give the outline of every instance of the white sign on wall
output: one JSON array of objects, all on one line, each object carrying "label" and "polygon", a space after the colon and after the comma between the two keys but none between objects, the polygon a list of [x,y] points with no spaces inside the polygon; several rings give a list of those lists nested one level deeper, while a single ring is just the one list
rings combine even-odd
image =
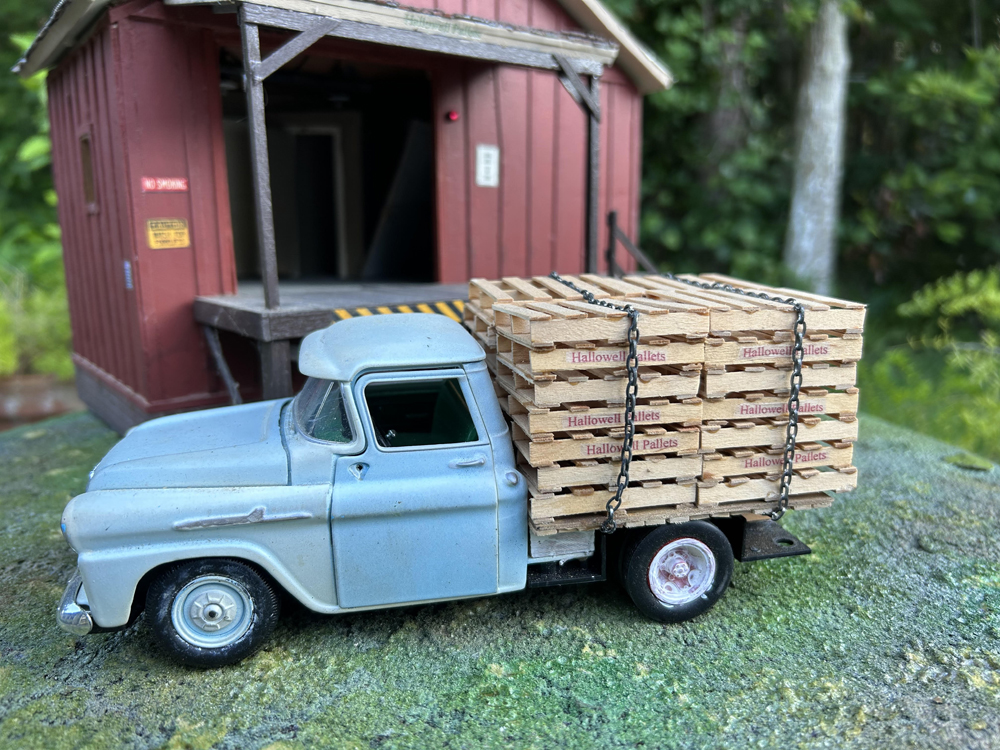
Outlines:
[{"label": "white sign on wall", "polygon": [[482,187],[498,187],[500,178],[500,149],[497,145],[477,144],[476,149],[476,158],[475,173],[476,185]]}]

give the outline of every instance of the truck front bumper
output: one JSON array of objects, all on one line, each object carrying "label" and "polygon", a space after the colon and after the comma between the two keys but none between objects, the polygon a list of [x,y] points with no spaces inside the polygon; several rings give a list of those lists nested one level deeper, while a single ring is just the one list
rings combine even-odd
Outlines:
[{"label": "truck front bumper", "polygon": [[90,612],[78,603],[78,597],[83,587],[83,581],[78,569],[68,583],[58,607],[57,616],[57,621],[60,628],[69,633],[80,636],[89,634],[94,628],[94,623]]}]

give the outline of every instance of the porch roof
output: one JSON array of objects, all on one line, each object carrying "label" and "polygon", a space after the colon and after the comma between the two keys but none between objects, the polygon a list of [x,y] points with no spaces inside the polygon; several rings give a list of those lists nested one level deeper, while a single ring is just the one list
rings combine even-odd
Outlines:
[{"label": "porch roof", "polygon": [[[566,10],[588,33],[554,32],[506,24],[462,15],[452,15],[370,0],[257,0],[254,4],[263,11],[279,14],[291,11],[339,20],[344,26],[337,35],[385,44],[393,44],[539,67],[539,58],[561,56],[578,64],[580,73],[600,73],[588,67],[612,65],[616,59],[642,92],[648,93],[669,87],[673,80],[666,67],[648,50],[597,0],[559,0]],[[80,41],[113,0],[60,0],[49,19],[13,71],[28,76],[53,65]],[[203,0],[163,0],[168,5],[227,5]]]}]

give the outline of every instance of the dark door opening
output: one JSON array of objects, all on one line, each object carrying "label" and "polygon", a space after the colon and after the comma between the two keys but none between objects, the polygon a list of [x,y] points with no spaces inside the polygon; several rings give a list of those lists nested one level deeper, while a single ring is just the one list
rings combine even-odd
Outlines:
[{"label": "dark door opening", "polygon": [[[425,71],[345,61],[316,56],[302,56],[268,78],[265,84],[269,160],[279,276],[283,280],[320,281],[387,280],[432,281],[436,278],[434,243],[434,174],[431,84]],[[224,125],[237,275],[240,279],[260,279],[245,102],[239,82],[243,67],[232,50],[223,50],[221,64]]]}]

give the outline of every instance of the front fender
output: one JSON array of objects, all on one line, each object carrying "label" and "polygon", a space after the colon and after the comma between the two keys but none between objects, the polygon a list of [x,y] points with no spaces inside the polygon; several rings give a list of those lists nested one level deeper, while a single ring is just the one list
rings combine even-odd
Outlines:
[{"label": "front fender", "polygon": [[94,620],[100,627],[119,627],[127,622],[138,583],[150,571],[163,564],[186,559],[210,557],[240,558],[259,565],[292,595],[312,610],[329,613],[338,609],[334,582],[329,520],[330,484],[320,485],[218,489],[107,490],[85,493],[70,502],[63,515],[67,538],[79,555],[78,564]]}]

